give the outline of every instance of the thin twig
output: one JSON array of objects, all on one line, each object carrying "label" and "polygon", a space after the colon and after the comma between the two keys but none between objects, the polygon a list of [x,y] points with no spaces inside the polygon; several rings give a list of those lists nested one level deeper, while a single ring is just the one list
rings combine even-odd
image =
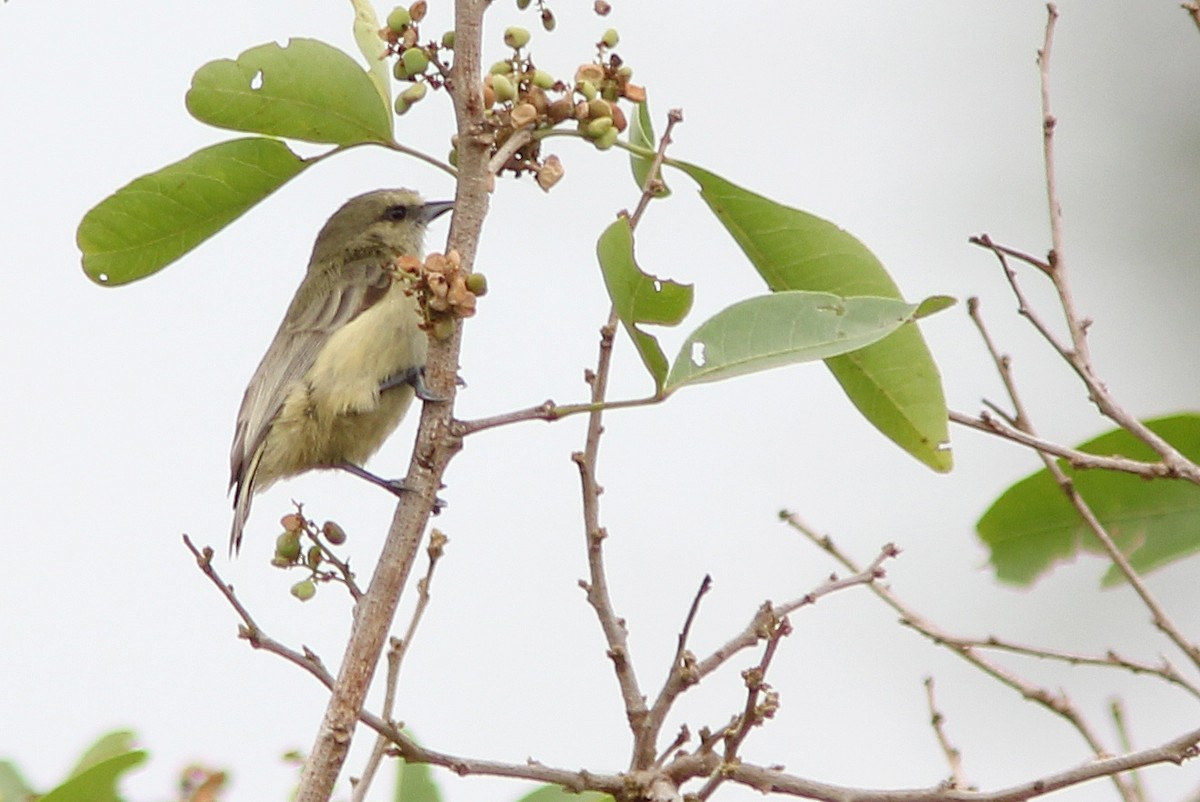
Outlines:
[{"label": "thin twig", "polygon": [[[793,631],[787,617],[781,617],[767,635],[767,643],[762,657],[758,665],[744,672],[743,677],[747,690],[747,697],[742,711],[724,730],[721,737],[724,742],[724,752],[722,756],[722,766],[737,765],[741,759],[737,753],[753,728],[762,725],[766,719],[773,717],[778,707],[778,695],[765,680],[771,663],[781,640]],[[722,771],[718,770],[711,775],[696,795],[701,800],[708,800],[726,778]],[[759,698],[765,694],[766,698],[761,704]]]},{"label": "thin twig", "polygon": [[[417,583],[418,600],[403,639],[392,638],[387,654],[387,675],[384,701],[381,713],[384,719],[394,724],[392,719],[402,664],[430,601],[430,588],[437,563],[444,554],[444,549],[448,539],[440,530],[433,529],[426,551],[429,559],[426,575]],[[372,781],[392,740],[382,734],[378,734],[374,746],[358,782],[354,787],[351,802],[363,802]]]},{"label": "thin twig", "polygon": [[[1111,753],[1065,694],[1061,692],[1056,693],[1035,685],[985,656],[967,641],[942,630],[899,599],[887,586],[881,583],[871,583],[870,588],[879,598],[901,616],[900,621],[936,644],[945,648],[1030,701],[1040,705],[1067,721],[1082,737],[1098,758]],[[856,563],[840,550],[828,535],[821,535],[801,520],[796,513],[781,512],[781,519],[848,569],[858,571]],[[1119,789],[1124,785],[1119,778],[1113,778]],[[1128,799],[1128,795],[1122,792],[1123,798]]]},{"label": "thin twig", "polygon": [[982,640],[962,639],[961,642],[976,648],[997,650],[1034,658],[1056,661],[1078,666],[1088,666],[1114,668],[1124,670],[1134,674],[1144,674],[1157,677],[1181,688],[1200,700],[1200,686],[1183,676],[1174,665],[1164,658],[1159,666],[1124,658],[1112,650],[1103,656],[1086,655],[1018,644],[992,636]]},{"label": "thin twig", "polygon": [[[647,714],[646,701],[640,689],[628,648],[627,632],[623,620],[616,613],[609,591],[604,563],[603,542],[607,534],[600,522],[599,497],[602,491],[596,476],[596,470],[602,427],[602,409],[598,406],[589,413],[584,451],[571,455],[579,469],[583,502],[583,512],[590,580],[581,583],[594,610],[606,639],[608,655],[613,664],[634,743],[630,769],[643,770],[652,767],[656,759],[655,733],[646,733],[645,724]],[[601,405],[605,402],[614,341],[618,318],[614,307],[601,331],[596,371],[587,373],[592,405]],[[642,212],[654,194],[655,181],[673,128],[683,117],[679,112],[672,112],[647,180],[637,210],[630,220],[631,229],[635,228]]]},{"label": "thin twig", "polygon": [[[1126,725],[1125,715],[1122,703],[1119,699],[1113,699],[1110,704],[1110,710],[1123,752],[1130,753],[1134,751],[1130,734]],[[1147,797],[1141,779],[1140,773],[1136,770],[1131,770],[1128,775],[1131,789],[1134,795],[1135,802],[1147,802]]]},{"label": "thin twig", "polygon": [[966,778],[962,765],[962,758],[960,750],[953,746],[945,732],[944,724],[945,718],[938,708],[935,700],[934,681],[932,677],[926,677],[924,684],[926,692],[927,704],[930,715],[930,723],[940,747],[947,760],[950,771],[950,777],[946,787],[967,790],[976,790]]},{"label": "thin twig", "polygon": [[[1050,453],[1037,452],[1043,464],[1086,525],[1150,612],[1154,623],[1196,666],[1200,668],[1200,645],[1189,641],[1166,612],[1091,508],[1079,493],[1075,484]],[[1036,433],[1011,375],[1011,360],[998,352],[976,307],[972,319],[979,331],[1007,390],[1017,413],[1016,418],[1021,430],[1034,437]]]}]

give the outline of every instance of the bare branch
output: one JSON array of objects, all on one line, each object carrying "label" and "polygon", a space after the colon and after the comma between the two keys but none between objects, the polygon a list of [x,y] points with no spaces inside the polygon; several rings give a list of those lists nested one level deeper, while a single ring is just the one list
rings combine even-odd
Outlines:
[{"label": "bare branch", "polygon": [[969,790],[976,790],[966,778],[962,767],[961,752],[952,745],[944,729],[944,716],[937,707],[934,692],[934,681],[932,677],[926,677],[924,684],[926,691],[927,703],[930,714],[930,723],[940,747],[947,760],[950,770],[950,776],[947,787],[956,789]]}]

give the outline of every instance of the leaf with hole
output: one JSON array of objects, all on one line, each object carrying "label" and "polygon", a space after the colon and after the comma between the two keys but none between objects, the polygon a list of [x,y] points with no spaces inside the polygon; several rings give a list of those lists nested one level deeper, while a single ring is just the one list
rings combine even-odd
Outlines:
[{"label": "leaf with hole", "polygon": [[[702,168],[683,162],[670,162],[700,184],[702,197],[739,245],[772,291],[829,292],[843,297],[870,296],[900,299],[900,292],[875,255],[856,238],[829,221],[783,205],[735,185]],[[903,326],[888,337],[868,347],[827,359],[826,363],[854,405],[880,431],[919,460],[940,472],[952,468],[947,411],[940,375],[917,326]]]},{"label": "leaf with hole", "polygon": [[678,325],[691,309],[694,293],[692,286],[661,279],[646,274],[637,266],[634,256],[634,241],[628,218],[622,215],[603,232],[597,244],[597,253],[606,287],[618,317],[631,337],[640,356],[655,382],[656,391],[661,391],[668,369],[666,357],[656,339],[638,328],[639,324]]},{"label": "leaf with hole", "polygon": [[315,39],[293,38],[284,47],[272,42],[248,49],[236,59],[213,60],[196,71],[185,102],[194,118],[217,127],[312,142],[346,146],[369,142],[388,143],[392,138],[392,114],[369,74],[344,52]]},{"label": "leaf with hole", "polygon": [[828,293],[786,291],[744,300],[727,308],[705,322],[686,339],[665,383],[664,391],[669,393],[685,385],[721,380],[785,365],[823,359],[863,348],[882,339],[913,319],[919,305],[888,298],[870,297],[845,298]]}]

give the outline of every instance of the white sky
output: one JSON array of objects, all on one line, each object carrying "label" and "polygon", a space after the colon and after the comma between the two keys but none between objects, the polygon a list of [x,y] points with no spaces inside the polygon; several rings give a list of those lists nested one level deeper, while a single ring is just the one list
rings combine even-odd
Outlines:
[{"label": "white sky", "polygon": [[[225,549],[227,448],[240,395],[301,275],[316,229],[346,197],[378,186],[414,186],[433,199],[452,196],[446,177],[414,161],[361,150],[313,168],[216,238],[151,280],[112,290],[84,279],[73,237],[80,215],[121,184],[229,135],[190,120],[182,101],[194,69],[266,41],[312,35],[354,52],[347,2],[209,3],[187,15],[147,1],[12,0],[0,8],[0,163],[3,374],[0,477],[7,569],[0,587],[0,755],[14,758],[37,787],[49,787],[93,738],[117,726],[136,729],[152,760],[125,784],[131,799],[167,798],[180,767],[195,760],[232,770],[231,801],[284,799],[295,777],[278,755],[310,746],[326,695],[306,674],[237,640],[235,615],[194,567],[179,534]],[[1078,388],[1017,319],[993,260],[966,243],[977,232],[1034,252],[1047,248],[1035,61],[1046,15],[1040,2],[615,2],[608,21],[557,1],[558,31],[548,38],[527,14],[540,66],[568,76],[609,24],[660,118],[670,106],[686,110],[673,152],[764,194],[839,222],[878,253],[909,298],[978,295],[1045,435],[1073,443],[1102,430]],[[1097,559],[1063,568],[1029,593],[995,585],[972,525],[1000,490],[1036,466],[1033,455],[956,428],[956,472],[938,477],[898,451],[859,418],[817,364],[687,390],[660,407],[610,415],[600,465],[611,582],[644,687],[656,692],[694,589],[707,571],[716,581],[693,632],[693,648],[704,653],[735,632],[764,598],[789,599],[815,586],[833,566],[775,520],[778,508],[794,508],[864,562],[888,539],[905,549],[888,576],[899,595],[951,630],[1152,660],[1166,648],[1126,589],[1100,593]],[[613,771],[626,766],[628,738],[599,630],[575,582],[586,572],[573,451],[583,446],[582,420],[508,428],[472,437],[450,471],[440,526],[452,539],[402,685],[399,714],[430,746],[467,755]],[[1148,417],[1196,406],[1199,119],[1200,38],[1175,1],[1135,3],[1063,1],[1053,80],[1068,248],[1080,307],[1093,317],[1096,361],[1127,406]],[[784,702],[777,719],[749,739],[746,758],[824,781],[876,787],[930,786],[947,774],[924,711],[923,676],[931,674],[970,779],[987,790],[1088,759],[1076,733],[907,631],[861,588],[799,613],[770,678]],[[593,254],[594,239],[616,211],[637,201],[623,156],[561,142],[567,177],[548,199],[529,183],[499,185],[479,258],[493,288],[467,329],[459,415],[473,418],[543,401],[579,401],[607,305]],[[296,577],[267,566],[279,518],[293,497],[348,529],[354,560],[365,571],[389,523],[393,500],[352,477],[320,474],[284,483],[257,500],[240,560],[218,565],[272,636],[338,661],[349,605],[333,588],[302,606],[286,594]],[[639,232],[639,259],[646,270],[698,285],[693,322],[763,287],[681,175],[673,176],[675,198],[654,208]],[[1194,709],[1152,679],[1015,662],[1031,677],[1066,690],[1107,737],[1107,699],[1123,695],[1139,747],[1195,726]],[[970,412],[1000,387],[961,306],[923,323],[954,408]],[[667,727],[720,725],[743,704],[738,672],[758,659],[747,653],[685,700]],[[1154,574],[1150,585],[1194,637],[1198,599],[1194,561]],[[402,140],[440,155],[448,149],[449,102],[437,96],[399,123]],[[517,783],[437,774],[451,801],[514,799],[528,790]],[[649,383],[626,343],[618,350],[614,397],[643,394]],[[383,475],[403,472],[414,431],[409,420],[371,463]],[[1151,770],[1151,789],[1169,798],[1200,784],[1195,766]],[[503,0],[489,19],[490,54],[502,56],[501,30],[521,17]],[[447,28],[448,4],[433,1],[427,35]],[[1103,799],[1110,787],[1094,784],[1059,799]],[[687,332],[662,336],[670,354]]]}]

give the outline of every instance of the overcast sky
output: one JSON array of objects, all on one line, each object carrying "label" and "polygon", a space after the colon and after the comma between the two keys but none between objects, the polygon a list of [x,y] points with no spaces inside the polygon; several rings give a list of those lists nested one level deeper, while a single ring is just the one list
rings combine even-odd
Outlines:
[{"label": "overcast sky", "polygon": [[[218,549],[218,567],[273,637],[338,662],[349,621],[347,599],[329,587],[303,606],[286,593],[299,577],[268,566],[279,518],[297,498],[315,518],[341,521],[355,565],[366,571],[386,531],[394,499],[347,475],[315,474],[282,483],[257,499],[240,559],[227,561],[227,452],[242,391],[296,288],[318,227],[348,196],[382,186],[414,186],[433,199],[453,196],[448,177],[418,162],[363,148],[313,168],[195,252],[148,281],[108,290],[84,278],[73,236],[82,213],[127,181],[232,135],[192,121],[182,102],[195,68],[264,42],[314,36],[355,53],[348,2],[211,2],[183,13],[146,0],[12,0],[0,7],[0,160],[3,407],[0,470],[7,570],[0,586],[0,755],[15,759],[35,786],[49,788],[93,738],[114,727],[133,728],[152,757],[124,786],[135,801],[169,797],[177,771],[192,760],[231,770],[234,802],[286,798],[296,774],[279,755],[310,748],[326,695],[307,674],[236,639],[236,616],[196,569],[179,538],[183,532]],[[488,56],[503,57],[502,28],[524,21],[540,66],[567,77],[610,24],[657,114],[684,109],[673,152],[763,194],[838,222],[875,250],[908,297],[978,295],[1043,434],[1072,444],[1104,430],[1078,387],[1018,318],[993,260],[966,243],[977,232],[1036,253],[1048,248],[1035,61],[1046,16],[1042,2],[663,2],[619,0],[603,22],[583,3],[553,3],[559,29],[550,37],[506,0],[488,17]],[[1036,467],[1034,455],[961,429],[952,431],[957,470],[935,476],[864,424],[820,364],[687,389],[659,407],[610,414],[599,467],[613,592],[644,687],[657,690],[691,598],[705,572],[715,579],[693,633],[694,649],[706,653],[735,632],[763,600],[800,596],[834,569],[824,556],[776,521],[779,508],[793,508],[864,562],[887,540],[904,549],[887,577],[899,595],[950,630],[1154,661],[1167,648],[1127,589],[1099,592],[1100,560],[1065,566],[1029,592],[996,585],[972,525],[1001,490]],[[449,471],[439,525],[451,540],[401,686],[398,714],[429,746],[466,755],[613,771],[625,768],[629,741],[601,634],[576,582],[586,572],[577,473],[568,456],[583,445],[583,419],[516,426],[472,437]],[[1053,82],[1069,262],[1101,372],[1128,407],[1146,417],[1197,406],[1199,183],[1200,36],[1174,0],[1137,3],[1062,1]],[[927,723],[922,678],[933,674],[948,727],[973,782],[988,790],[1088,760],[1077,733],[908,631],[864,588],[798,613],[770,677],[784,704],[775,721],[749,739],[745,758],[824,781],[874,787],[932,786],[948,773]],[[593,254],[597,233],[637,196],[624,156],[556,140],[568,174],[548,198],[529,182],[499,182],[477,262],[493,289],[466,328],[459,415],[469,419],[553,399],[579,401],[607,305]],[[692,323],[764,288],[682,175],[669,176],[676,195],[654,207],[639,231],[638,258],[647,270],[697,285]],[[1030,678],[1067,689],[1098,731],[1112,739],[1106,701],[1123,695],[1138,746],[1149,746],[1196,725],[1193,709],[1155,680],[1015,661]],[[922,322],[954,408],[970,412],[1002,391],[962,306]],[[719,726],[743,704],[738,673],[758,658],[746,653],[686,698],[666,728]],[[450,103],[437,94],[397,124],[400,140],[440,156],[449,149]],[[1195,638],[1199,599],[1193,561],[1155,573],[1149,583]],[[525,785],[437,773],[452,802],[516,799]],[[613,397],[643,395],[650,385],[628,343],[619,346]],[[408,420],[370,464],[385,476],[403,473],[414,434]],[[1200,784],[1196,766],[1149,771],[1150,788],[1171,799]],[[449,4],[432,1],[427,36],[448,28]],[[1111,787],[1097,783],[1059,798],[1103,799]],[[662,335],[669,354],[683,341],[683,329]],[[438,221],[428,244],[440,250],[447,224]]]}]

